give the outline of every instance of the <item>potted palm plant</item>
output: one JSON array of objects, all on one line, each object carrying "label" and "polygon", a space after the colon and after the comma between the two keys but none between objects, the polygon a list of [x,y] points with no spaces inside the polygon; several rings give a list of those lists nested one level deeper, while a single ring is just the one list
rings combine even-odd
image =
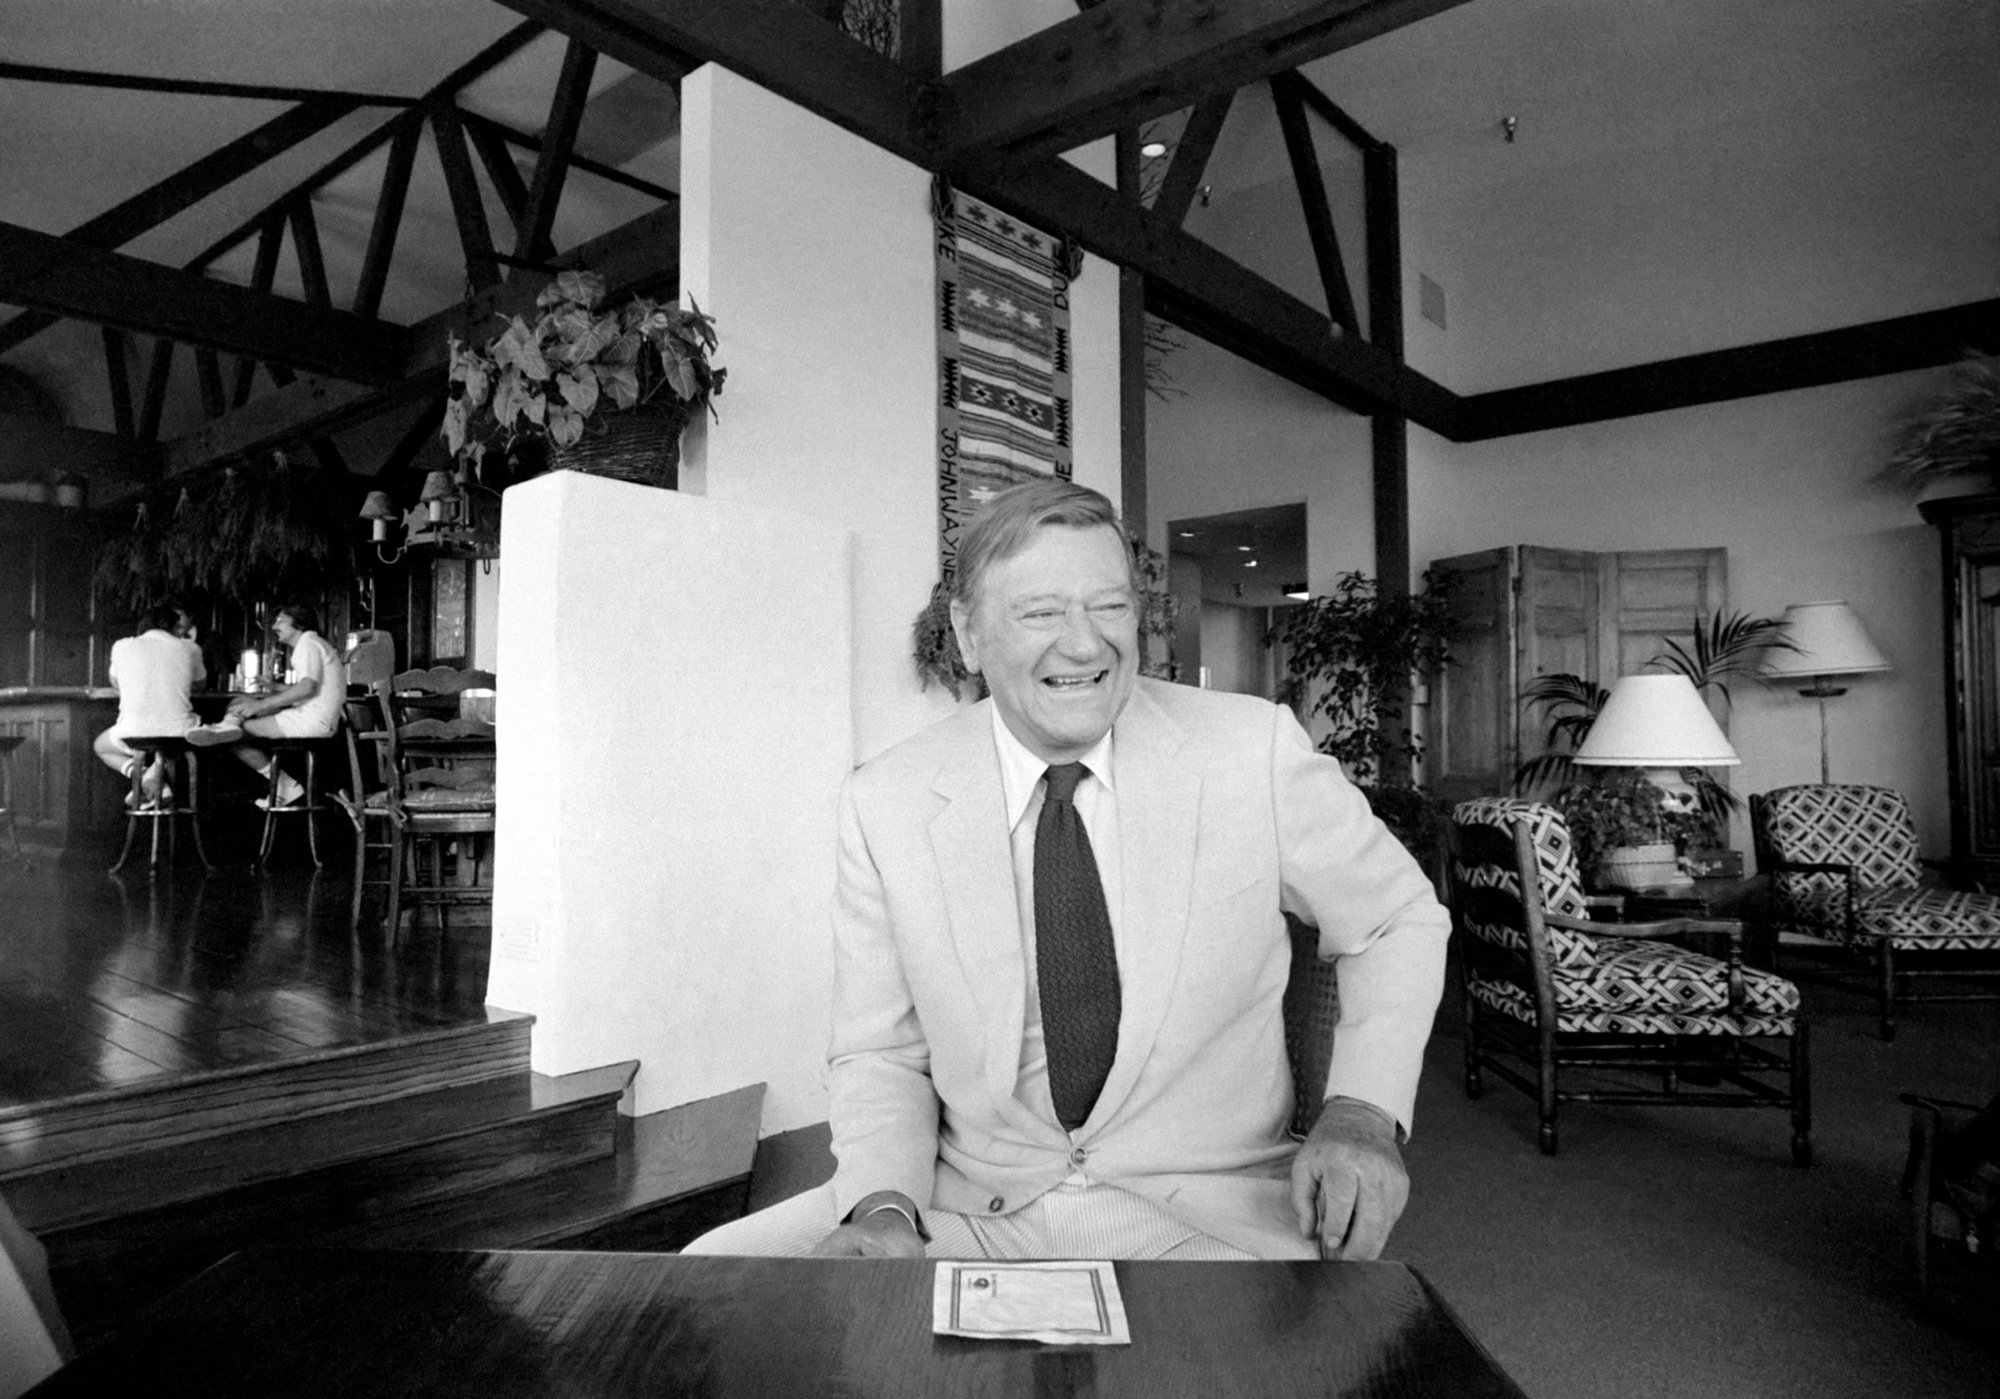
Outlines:
[{"label": "potted palm plant", "polygon": [[496,451],[511,463],[510,478],[531,475],[543,469],[575,469],[668,488],[677,485],[680,434],[691,417],[721,392],[727,371],[709,362],[718,345],[712,316],[640,296],[615,309],[604,309],[605,280],[593,271],[563,271],[539,293],[533,323],[517,315],[483,347],[450,340],[447,402],[441,433],[462,469],[480,476]]},{"label": "potted palm plant", "polygon": [[[1697,795],[1693,809],[1678,809],[1667,794],[1636,769],[1581,769],[1572,758],[1609,698],[1609,689],[1570,673],[1539,676],[1523,693],[1523,702],[1545,711],[1547,751],[1520,764],[1513,778],[1517,794],[1542,793],[1566,815],[1584,869],[1595,871],[1600,882],[1639,887],[1664,880],[1650,878],[1665,862],[1670,872],[1676,846],[1702,848],[1723,845],[1730,816],[1742,800],[1702,768],[1685,768],[1681,775]],[[1783,619],[1734,613],[1716,613],[1695,626],[1690,646],[1669,639],[1663,652],[1648,664],[1660,670],[1685,675],[1700,693],[1718,695],[1726,709],[1733,701],[1729,681],[1747,676],[1762,682],[1761,664],[1771,649],[1797,649],[1783,633]],[[1638,886],[1617,872],[1622,866],[1637,869]]]},{"label": "potted palm plant", "polygon": [[1989,491],[2000,485],[2000,357],[1974,352],[1953,366],[1944,384],[1905,415],[1896,432],[1885,474],[1914,492],[1944,484]]}]

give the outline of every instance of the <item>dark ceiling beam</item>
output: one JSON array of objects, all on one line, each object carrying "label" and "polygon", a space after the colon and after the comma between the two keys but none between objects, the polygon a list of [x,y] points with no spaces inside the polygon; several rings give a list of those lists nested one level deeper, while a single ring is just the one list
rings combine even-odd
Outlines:
[{"label": "dark ceiling beam", "polygon": [[150,482],[158,477],[161,458],[159,446],[115,434],[73,427],[36,417],[0,414],[0,481],[47,479],[53,473],[72,473],[121,485]]},{"label": "dark ceiling beam", "polygon": [[105,250],[94,249],[16,225],[0,222],[0,300],[104,325],[144,332],[362,382],[380,382],[395,375],[404,349],[400,330],[336,310],[325,310]]},{"label": "dark ceiling beam", "polygon": [[136,424],[125,333],[111,327],[102,327],[100,333],[106,358],[107,381],[112,407],[115,434],[129,439],[136,435]]},{"label": "dark ceiling beam", "polygon": [[1312,132],[1296,75],[1276,74],[1269,82],[1298,196],[1331,317],[1351,333],[1359,334],[1360,326]]},{"label": "dark ceiling beam", "polygon": [[[116,248],[161,224],[279,154],[294,147],[356,109],[354,100],[321,98],[297,106],[70,231],[65,237],[98,248]],[[0,354],[7,351],[55,322],[55,316],[31,312],[17,316],[0,329]]]},{"label": "dark ceiling beam", "polygon": [[[670,200],[678,198],[676,191],[624,171],[598,160],[573,152],[569,163],[574,169],[657,199]],[[488,117],[462,109],[459,116],[470,134],[484,129],[512,145],[540,154],[543,144],[539,137],[518,131]]]},{"label": "dark ceiling beam", "polygon": [[1295,71],[1291,76],[1296,80],[1296,90],[1307,106],[1332,126],[1348,141],[1363,151],[1393,149],[1371,133],[1335,102],[1311,79]]},{"label": "dark ceiling beam", "polygon": [[1193,108],[1176,144],[1152,208],[1177,226],[1184,222],[1200,190],[1210,157],[1233,103],[1234,93],[1225,93],[1199,103]]},{"label": "dark ceiling beam", "polygon": [[[379,146],[393,138],[409,115],[405,113],[389,120],[280,195],[208,247],[187,264],[189,270],[200,271],[256,233],[267,215],[287,207],[293,197],[317,190],[364,159]],[[437,83],[419,101],[419,105],[447,100],[459,90],[511,58],[544,31],[543,26],[530,22],[515,26]]]},{"label": "dark ceiling beam", "polygon": [[703,62],[714,62],[901,157],[932,168],[935,145],[927,118],[934,92],[926,78],[853,39],[791,0],[658,0],[501,0],[507,7],[579,39],[600,53],[670,83]]},{"label": "dark ceiling beam", "polygon": [[571,164],[576,139],[590,94],[590,82],[598,55],[584,43],[572,38],[566,46],[563,62],[543,134],[543,142],[523,211],[517,215],[514,248],[515,257],[545,263],[554,253],[550,232]]},{"label": "dark ceiling beam", "polygon": [[176,95],[293,102],[310,102],[326,99],[342,100],[353,106],[413,106],[419,99],[387,94],[268,85],[165,78],[140,75],[117,74],[0,62],[0,79],[119,90],[146,91]]},{"label": "dark ceiling beam", "polygon": [[1226,91],[1231,91],[1453,8],[1463,0],[1112,0],[945,75],[943,111],[945,157],[954,163],[977,157],[1019,160],[1056,154]]},{"label": "dark ceiling beam", "polygon": [[456,107],[444,101],[432,109],[430,116],[431,128],[449,196],[465,264],[466,279],[474,290],[485,290],[502,280],[481,195]]},{"label": "dark ceiling beam", "polygon": [[358,276],[351,310],[369,319],[377,319],[386,286],[423,125],[421,113],[409,113],[395,125],[371,223],[370,234]]},{"label": "dark ceiling beam", "polygon": [[527,206],[528,188],[504,136],[493,124],[473,121],[467,113],[460,111],[461,125],[472,144],[509,221],[518,224]]},{"label": "dark ceiling beam", "polygon": [[1560,380],[1473,395],[1461,399],[1459,441],[1477,441],[1923,369],[1955,362],[1971,347],[2000,353],[2000,298],[1965,305]]},{"label": "dark ceiling beam", "polygon": [[1102,257],[1145,275],[1148,310],[1360,414],[1393,411],[1449,437],[1457,402],[1452,394],[1377,347],[1338,331],[1329,317],[1068,163],[1050,159],[1027,167],[991,166],[957,172],[953,178],[962,188],[1047,230],[1062,230]]},{"label": "dark ceiling beam", "polygon": [[[364,387],[307,375],[167,444],[163,470],[170,477],[256,455],[315,434],[324,434],[442,392],[449,339],[486,341],[498,333],[513,314],[532,315],[539,287],[533,283],[503,283],[480,295],[453,305],[403,331],[404,350],[394,382],[382,387]],[[557,264],[590,268],[606,277],[608,297],[618,299],[637,294],[665,296],[675,293],[679,262],[679,206],[670,205],[633,220],[557,258]]]}]

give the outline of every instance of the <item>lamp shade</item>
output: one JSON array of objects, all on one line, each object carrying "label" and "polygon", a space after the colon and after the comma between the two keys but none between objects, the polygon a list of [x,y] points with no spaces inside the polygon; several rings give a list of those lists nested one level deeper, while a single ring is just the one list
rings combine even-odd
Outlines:
[{"label": "lamp shade", "polygon": [[456,486],[450,474],[442,469],[430,471],[427,475],[420,497],[421,502],[429,503],[455,494]]},{"label": "lamp shade", "polygon": [[1740,759],[1686,675],[1660,674],[1621,677],[1572,760],[1579,765],[1666,768],[1737,765]]},{"label": "lamp shade", "polygon": [[1766,653],[1764,673],[1780,677],[1809,677],[1858,674],[1886,671],[1889,664],[1868,636],[1852,610],[1844,601],[1819,601],[1791,605],[1783,614],[1784,634],[1798,650],[1773,649]]},{"label": "lamp shade", "polygon": [[360,518],[371,520],[397,520],[401,518],[401,513],[387,492],[377,490],[368,492],[360,512]]}]

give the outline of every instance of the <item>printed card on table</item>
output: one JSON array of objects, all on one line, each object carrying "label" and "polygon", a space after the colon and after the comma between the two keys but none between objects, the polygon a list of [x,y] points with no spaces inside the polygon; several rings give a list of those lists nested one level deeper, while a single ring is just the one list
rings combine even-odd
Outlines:
[{"label": "printed card on table", "polygon": [[1130,1344],[1130,1334],[1112,1263],[1104,1261],[1063,1261],[1012,1263],[940,1261],[935,1268],[933,1333],[980,1339],[1034,1340],[1059,1344]]}]

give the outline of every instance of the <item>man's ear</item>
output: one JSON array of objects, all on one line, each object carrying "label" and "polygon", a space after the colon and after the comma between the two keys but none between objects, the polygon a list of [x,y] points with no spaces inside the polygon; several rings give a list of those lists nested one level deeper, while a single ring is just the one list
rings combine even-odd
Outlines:
[{"label": "man's ear", "polygon": [[962,602],[955,600],[949,604],[950,621],[957,640],[962,661],[969,674],[980,674],[976,645],[971,636],[971,618],[969,609]]}]

